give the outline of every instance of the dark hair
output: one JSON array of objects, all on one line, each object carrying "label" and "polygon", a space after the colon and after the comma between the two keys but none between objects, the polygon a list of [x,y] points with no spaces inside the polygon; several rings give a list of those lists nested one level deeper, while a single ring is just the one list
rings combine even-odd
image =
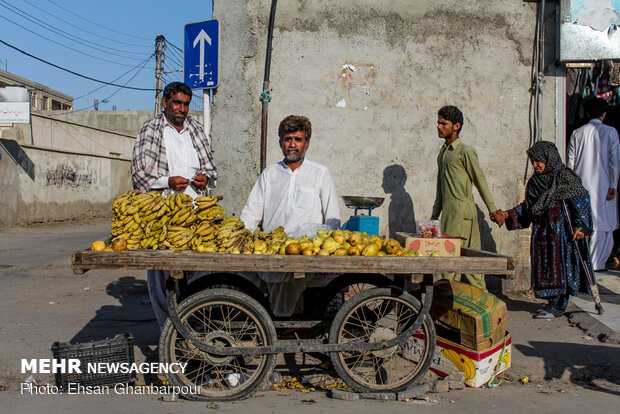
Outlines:
[{"label": "dark hair", "polygon": [[184,83],[180,82],[172,82],[167,85],[164,89],[163,94],[163,98],[167,100],[170,99],[171,95],[181,92],[182,94],[187,95],[191,98],[192,96],[192,91],[189,86]]},{"label": "dark hair", "polygon": [[449,106],[443,106],[438,112],[438,116],[444,119],[453,123],[460,123],[461,125],[458,132],[460,133],[462,129],[463,125],[463,115],[461,111],[455,106],[447,105]]},{"label": "dark hair", "polygon": [[586,113],[592,118],[598,118],[608,111],[608,104],[604,99],[600,98],[594,98],[584,102],[584,108]]},{"label": "dark hair", "polygon": [[285,134],[298,131],[303,131],[305,134],[306,141],[307,140],[311,139],[312,129],[311,123],[307,117],[301,116],[290,115],[282,120],[279,126],[278,130],[278,134],[281,139]]}]

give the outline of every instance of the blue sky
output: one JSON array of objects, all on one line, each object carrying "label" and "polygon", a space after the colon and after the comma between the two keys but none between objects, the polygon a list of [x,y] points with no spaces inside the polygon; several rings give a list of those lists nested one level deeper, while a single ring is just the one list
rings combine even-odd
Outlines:
[{"label": "blue sky", "polygon": [[[103,1],[81,0],[0,0],[0,40],[39,58],[90,78],[136,88],[151,89],[155,88],[155,59],[148,57],[155,52],[155,39],[158,34],[163,34],[168,43],[165,51],[164,82],[184,79],[182,73],[175,70],[182,69],[184,24],[212,19],[212,0],[182,0],[178,1],[146,0],[109,0]],[[27,56],[0,42],[0,68],[75,97],[74,109],[91,109],[95,98],[99,100],[99,110],[154,110],[156,92],[131,90],[108,85],[103,87],[101,83],[81,78]],[[194,99],[192,109],[202,109],[201,99]]]}]

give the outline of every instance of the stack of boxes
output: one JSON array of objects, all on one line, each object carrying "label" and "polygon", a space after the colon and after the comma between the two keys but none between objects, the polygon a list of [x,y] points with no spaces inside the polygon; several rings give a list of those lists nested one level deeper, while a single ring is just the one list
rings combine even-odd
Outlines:
[{"label": "stack of boxes", "polygon": [[[507,313],[506,304],[492,294],[465,283],[455,281],[441,280],[435,284],[433,303],[430,312],[437,330],[437,344],[431,370],[442,375],[447,375],[461,371],[465,374],[465,384],[472,387],[479,387],[487,383],[494,375],[498,375],[510,367],[511,361],[511,336],[506,331]],[[414,335],[407,344],[414,349],[418,343],[421,347],[422,340]]]}]

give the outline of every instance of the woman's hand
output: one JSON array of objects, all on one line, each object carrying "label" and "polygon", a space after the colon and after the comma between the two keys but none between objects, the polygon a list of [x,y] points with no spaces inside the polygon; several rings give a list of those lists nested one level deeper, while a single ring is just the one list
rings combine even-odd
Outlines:
[{"label": "woman's hand", "polygon": [[579,230],[575,230],[573,238],[573,241],[577,240],[581,240],[582,239],[585,237],[585,233]]},{"label": "woman's hand", "polygon": [[500,209],[499,209],[494,212],[490,213],[490,220],[496,223],[501,227],[509,216],[508,212],[506,212]]}]

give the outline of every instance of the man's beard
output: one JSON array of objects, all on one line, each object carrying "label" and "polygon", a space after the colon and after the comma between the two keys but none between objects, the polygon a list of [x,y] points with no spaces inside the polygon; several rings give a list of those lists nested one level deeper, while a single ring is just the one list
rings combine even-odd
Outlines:
[{"label": "man's beard", "polygon": [[305,155],[305,151],[283,151],[284,156],[286,161],[289,162],[296,162],[301,160],[304,159]]}]

